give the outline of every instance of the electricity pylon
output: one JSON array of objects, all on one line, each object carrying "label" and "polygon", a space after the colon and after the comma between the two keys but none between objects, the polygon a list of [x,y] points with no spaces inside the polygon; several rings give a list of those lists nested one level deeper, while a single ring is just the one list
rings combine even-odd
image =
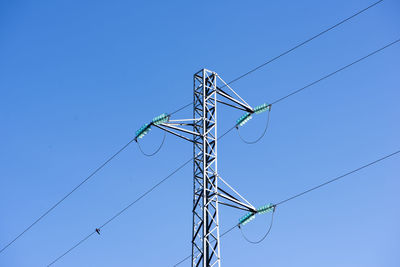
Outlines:
[{"label": "electricity pylon", "polygon": [[[216,73],[205,68],[194,74],[193,118],[176,120],[171,120],[169,115],[165,113],[157,117],[137,131],[136,138],[142,138],[153,126],[193,143],[193,210],[192,245],[192,266],[201,266],[205,267],[220,266],[220,242],[218,205],[222,204],[247,211],[249,213],[240,220],[243,224],[254,218],[255,214],[259,211],[218,175],[217,166],[217,102],[246,112],[237,122],[237,127],[241,126],[250,119],[253,113],[259,113],[267,110],[271,107],[266,104],[253,108],[248,104]],[[224,100],[217,99],[220,95]],[[219,185],[220,180],[225,186]],[[227,88],[226,92],[221,88]]]}]

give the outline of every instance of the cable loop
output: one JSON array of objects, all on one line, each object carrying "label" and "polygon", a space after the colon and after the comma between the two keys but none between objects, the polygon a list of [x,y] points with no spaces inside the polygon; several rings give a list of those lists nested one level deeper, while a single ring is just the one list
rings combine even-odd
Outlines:
[{"label": "cable loop", "polygon": [[166,137],[166,132],[164,132],[163,140],[162,141],[160,145],[154,152],[150,153],[146,153],[142,148],[138,140],[136,140],[136,144],[137,143],[140,150],[142,154],[148,157],[154,156],[154,155],[158,153],[162,147],[165,141]]},{"label": "cable loop", "polygon": [[248,141],[243,138],[240,133],[239,127],[235,127],[237,128],[237,132],[240,138],[244,143],[249,144],[254,144],[259,142],[265,135],[269,126],[270,116],[270,109],[268,112],[267,121],[263,132],[261,136],[256,139],[252,141]]},{"label": "cable loop", "polygon": [[260,240],[254,241],[251,240],[246,237],[242,229],[239,224],[239,228],[244,239],[248,242],[254,244],[258,244],[265,240],[265,239],[269,234],[272,228],[273,224],[274,215],[276,207],[276,205],[274,205],[271,218],[270,225],[267,232],[266,233]]}]

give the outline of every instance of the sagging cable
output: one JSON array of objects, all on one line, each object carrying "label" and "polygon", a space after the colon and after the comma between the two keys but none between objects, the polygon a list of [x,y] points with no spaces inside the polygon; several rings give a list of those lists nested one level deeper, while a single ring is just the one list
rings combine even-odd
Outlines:
[{"label": "sagging cable", "polygon": [[158,125],[169,121],[170,115],[169,115],[166,113],[161,114],[161,115],[154,117],[150,123],[146,123],[138,130],[136,132],[135,140],[143,138],[151,129],[151,126],[154,125]]},{"label": "sagging cable", "polygon": [[239,226],[242,225],[244,225],[251,221],[255,218],[255,216],[257,213],[262,214],[270,212],[275,210],[275,205],[274,205],[270,203],[262,206],[255,211],[251,211],[246,214],[239,219]]},{"label": "sagging cable", "polygon": [[271,104],[267,104],[265,103],[261,105],[255,107],[252,112],[247,112],[240,117],[237,121],[236,123],[236,127],[242,126],[246,123],[251,119],[252,119],[252,114],[254,113],[259,114],[271,109]]},{"label": "sagging cable", "polygon": [[263,104],[254,108],[254,112],[257,114],[264,113],[262,112],[268,111],[267,120],[264,129],[263,133],[256,139],[251,141],[244,139],[240,133],[239,127],[236,127],[238,134],[240,138],[244,143],[249,144],[254,144],[259,142],[265,135],[268,129],[269,125],[270,117],[271,105]]},{"label": "sagging cable", "polygon": [[246,237],[241,226],[242,224],[239,223],[238,227],[241,231],[241,233],[244,239],[248,242],[254,244],[258,244],[264,241],[271,231],[273,223],[274,215],[276,207],[276,205],[269,204],[263,206],[258,209],[257,208],[257,213],[264,214],[262,213],[267,213],[272,211],[272,213],[269,227],[267,231],[262,238],[256,241],[251,240]]},{"label": "sagging cable", "polygon": [[137,143],[140,150],[142,154],[149,157],[153,156],[159,152],[164,144],[166,137],[166,132],[164,132],[163,140],[162,141],[158,148],[153,152],[151,153],[146,153],[142,148],[139,141],[135,142]]},{"label": "sagging cable", "polygon": [[163,140],[162,141],[160,145],[154,152],[150,153],[146,153],[142,148],[138,140],[142,138],[151,130],[151,126],[154,125],[159,125],[161,124],[169,121],[170,117],[171,116],[166,113],[164,113],[160,115],[153,118],[151,122],[145,124],[138,130],[136,132],[135,140],[138,145],[140,150],[143,155],[148,156],[153,156],[159,152],[163,145],[165,141],[166,137],[166,132],[164,132]]}]

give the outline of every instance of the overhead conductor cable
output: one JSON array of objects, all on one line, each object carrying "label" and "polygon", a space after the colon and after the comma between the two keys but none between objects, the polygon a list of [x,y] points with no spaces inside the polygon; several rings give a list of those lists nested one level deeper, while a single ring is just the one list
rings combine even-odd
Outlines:
[{"label": "overhead conductor cable", "polygon": [[[242,75],[229,82],[228,84],[231,84],[253,72],[267,65],[285,55],[326,33],[359,15],[382,2],[384,0],[379,0],[370,5],[363,9],[344,19],[332,26],[321,32],[302,42],[290,49],[273,58],[262,64]],[[76,190],[88,180],[99,170],[102,168],[118,154],[134,141],[133,139],[119,151],[108,160],[85,179],[76,187],[59,201],[55,204],[43,214],[35,221],[17,236],[0,250],[0,254],[1,253],[18,239],[29,230],[42,219],[46,216],[56,207],[67,198]],[[175,111],[169,114],[170,116],[192,105],[192,103],[188,103]],[[273,102],[277,103],[278,101]],[[282,99],[278,100],[281,101]]]},{"label": "overhead conductor cable", "polygon": [[166,137],[166,132],[164,132],[162,142],[154,152],[150,153],[145,152],[142,148],[139,141],[137,140],[142,138],[151,130],[151,126],[154,125],[156,126],[169,121],[170,115],[166,114],[168,113],[164,113],[156,117],[149,123],[144,124],[140,129],[136,131],[136,135],[135,140],[142,154],[149,157],[153,156],[159,152],[164,144]]}]

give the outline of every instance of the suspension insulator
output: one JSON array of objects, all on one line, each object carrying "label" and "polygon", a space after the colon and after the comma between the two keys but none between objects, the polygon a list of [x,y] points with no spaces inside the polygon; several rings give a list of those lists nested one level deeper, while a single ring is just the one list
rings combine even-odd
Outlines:
[{"label": "suspension insulator", "polygon": [[254,108],[254,112],[257,114],[264,112],[270,109],[270,105],[267,105],[265,102],[264,104],[257,106]]},{"label": "suspension insulator", "polygon": [[251,113],[246,113],[240,117],[237,121],[237,126],[242,126],[246,123],[251,119],[252,119],[252,117]]},{"label": "suspension insulator", "polygon": [[261,214],[273,211],[274,208],[273,204],[267,204],[257,209],[257,212]]},{"label": "suspension insulator", "polygon": [[151,124],[147,123],[143,125],[140,129],[136,131],[136,139],[139,138],[141,138],[147,134],[151,129]]},{"label": "suspension insulator", "polygon": [[169,117],[167,113],[164,113],[160,115],[154,118],[153,118],[152,122],[154,125],[158,125],[168,121],[169,119]]},{"label": "suspension insulator", "polygon": [[244,225],[251,221],[255,218],[255,213],[251,212],[249,212],[249,213],[245,215],[239,219],[239,223],[240,225]]}]

